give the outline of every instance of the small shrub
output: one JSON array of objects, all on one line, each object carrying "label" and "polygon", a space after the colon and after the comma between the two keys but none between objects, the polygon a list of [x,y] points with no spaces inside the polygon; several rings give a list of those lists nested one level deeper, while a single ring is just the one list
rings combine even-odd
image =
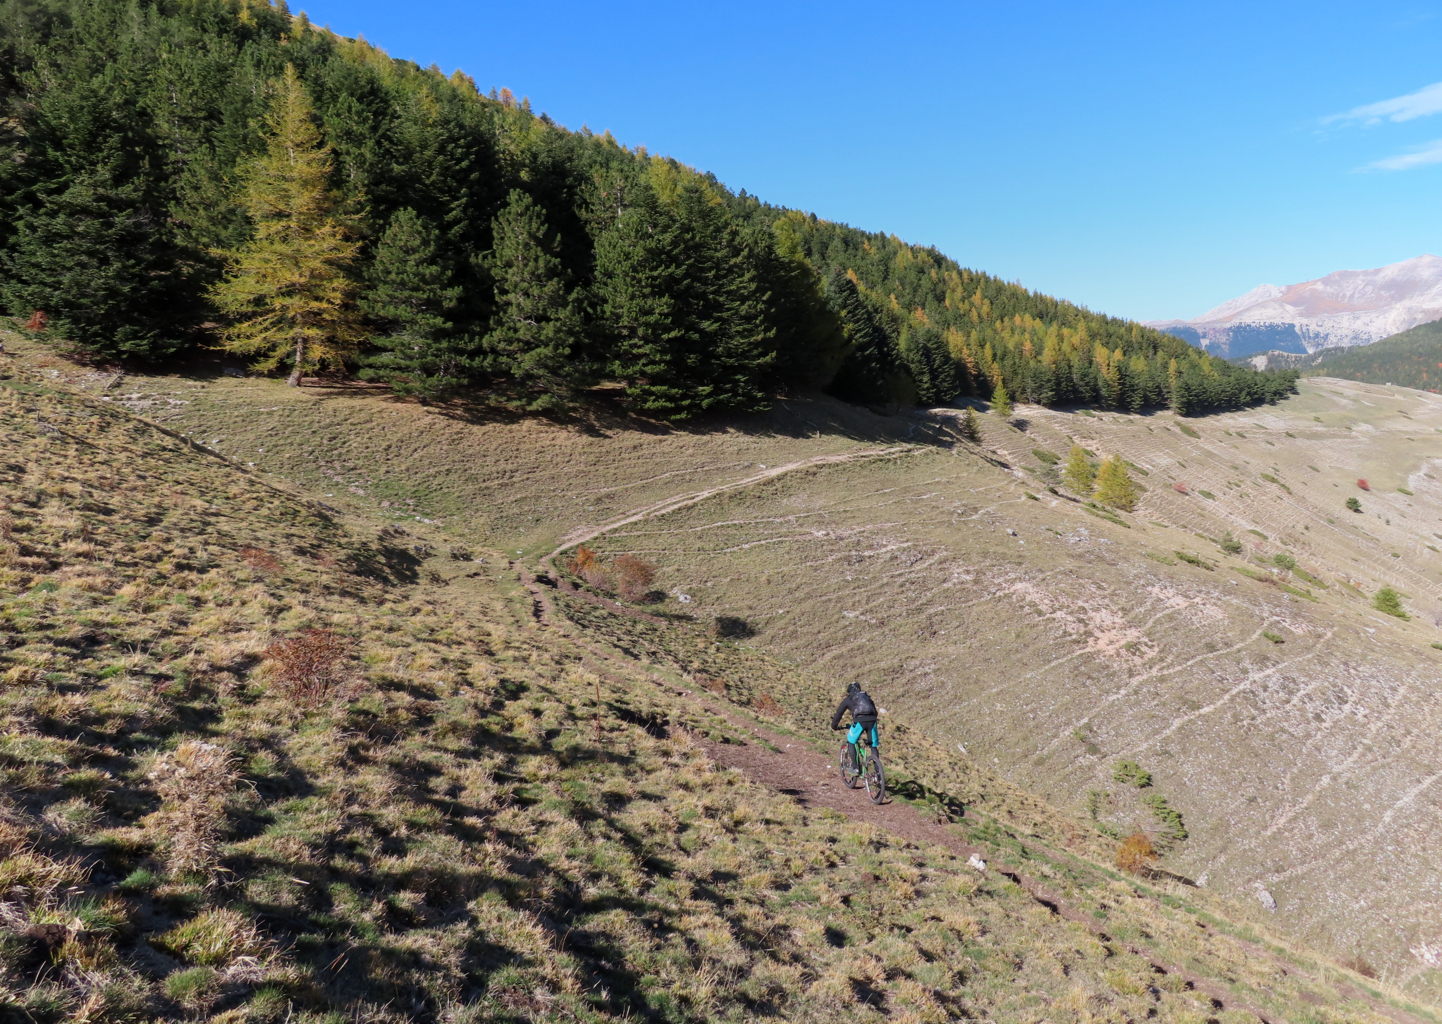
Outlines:
[{"label": "small shrub", "polygon": [[1356,482],[1358,487],[1364,491],[1370,491],[1370,487],[1367,480],[1359,478]]},{"label": "small shrub", "polygon": [[1180,841],[1187,839],[1189,834],[1184,825],[1181,813],[1170,806],[1167,800],[1163,795],[1154,792],[1143,795],[1141,801],[1150,807],[1154,816],[1162,825],[1164,830],[1170,838]]},{"label": "small shrub", "polygon": [[1189,564],[1211,571],[1215,568],[1199,556],[1193,555],[1179,550],[1174,552],[1179,559]]},{"label": "small shrub", "polygon": [[285,695],[295,700],[312,705],[324,699],[342,681],[344,661],[351,650],[351,641],[330,630],[311,628],[294,637],[274,643],[266,649],[265,655],[273,665],[273,678]]},{"label": "small shrub", "polygon": [[1219,546],[1225,553],[1233,555],[1239,554],[1243,551],[1243,546],[1241,542],[1235,539],[1231,531],[1227,531],[1224,536],[1218,543]]},{"label": "small shrub", "polygon": [[1184,495],[1189,494],[1189,490],[1186,484],[1181,482],[1176,482],[1172,484],[1172,489],[1176,492]]},{"label": "small shrub", "polygon": [[655,565],[628,553],[614,560],[613,567],[616,577],[618,594],[625,601],[635,603],[646,599],[655,580],[657,569]]},{"label": "small shrub", "polygon": [[1392,587],[1382,587],[1373,598],[1373,607],[1377,610],[1389,615],[1406,620],[1410,618],[1401,605],[1400,594]]},{"label": "small shrub", "polygon": [[1398,492],[1408,496],[1414,496],[1414,492],[1405,487],[1397,487]]},{"label": "small shrub", "polygon": [[610,593],[613,588],[612,574],[594,560],[580,569],[579,574],[588,587],[595,591],[602,593]]},{"label": "small shrub", "polygon": [[1295,570],[1297,562],[1294,556],[1285,552],[1279,552],[1274,555],[1272,560],[1275,565],[1287,571]]},{"label": "small shrub", "polygon": [[1261,632],[1261,636],[1275,644],[1280,644],[1284,643],[1284,638],[1280,635],[1272,631],[1266,630]]},{"label": "small shrub", "polygon": [[1198,489],[1196,493],[1200,496],[1209,500],[1216,500],[1215,495],[1211,492],[1206,490]]},{"label": "small shrub", "polygon": [[26,332],[33,334],[40,334],[46,331],[49,323],[49,319],[46,313],[41,310],[34,310],[22,328]]},{"label": "small shrub", "polygon": [[1122,760],[1117,763],[1113,771],[1113,777],[1115,781],[1139,788],[1145,788],[1151,786],[1152,780],[1150,773],[1131,760]]},{"label": "small shrub", "polygon": [[1181,432],[1187,436],[1195,439],[1199,439],[1201,435],[1193,428],[1189,425],[1178,421],[1174,421]]},{"label": "small shrub", "polygon": [[1119,869],[1132,874],[1145,875],[1149,873],[1158,856],[1148,836],[1143,832],[1137,831],[1123,841],[1117,852],[1115,864]]},{"label": "small shrub", "polygon": [[1362,513],[1362,507],[1358,498],[1354,497],[1349,497],[1345,504],[1346,508],[1355,513]]},{"label": "small shrub", "polygon": [[720,615],[715,618],[711,631],[713,636],[719,639],[748,639],[755,636],[756,631],[744,618],[726,615]]},{"label": "small shrub", "polygon": [[1060,456],[1046,450],[1037,448],[1032,450],[1032,454],[1041,462],[1049,466],[1057,465],[1061,460]]}]

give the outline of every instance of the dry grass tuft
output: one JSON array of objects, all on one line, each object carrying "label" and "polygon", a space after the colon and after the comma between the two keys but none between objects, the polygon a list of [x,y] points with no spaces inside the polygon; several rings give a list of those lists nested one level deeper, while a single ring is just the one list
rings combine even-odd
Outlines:
[{"label": "dry grass tuft", "polygon": [[168,860],[172,870],[183,872],[204,870],[213,864],[216,854],[216,844],[223,830],[226,806],[234,792],[238,773],[232,755],[220,746],[197,740],[189,740],[182,743],[172,752],[157,759],[148,775],[163,801],[161,809],[145,823],[163,836],[168,846]]}]

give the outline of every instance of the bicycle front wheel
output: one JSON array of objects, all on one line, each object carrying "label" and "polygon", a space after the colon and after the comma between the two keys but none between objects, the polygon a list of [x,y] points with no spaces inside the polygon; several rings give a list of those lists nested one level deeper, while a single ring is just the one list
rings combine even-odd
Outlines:
[{"label": "bicycle front wheel", "polygon": [[856,762],[856,749],[850,742],[844,742],[841,746],[838,761],[842,782],[849,788],[856,788],[860,780],[860,772]]},{"label": "bicycle front wheel", "polygon": [[865,761],[863,773],[864,782],[868,795],[873,803],[882,804],[885,798],[885,784],[884,771],[878,755],[875,751],[871,751]]}]

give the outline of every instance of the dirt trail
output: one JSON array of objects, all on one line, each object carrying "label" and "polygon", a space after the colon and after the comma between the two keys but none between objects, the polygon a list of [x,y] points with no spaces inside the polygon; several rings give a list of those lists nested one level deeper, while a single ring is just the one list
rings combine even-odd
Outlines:
[{"label": "dirt trail", "polygon": [[[718,765],[739,770],[753,781],[779,791],[806,807],[823,807],[875,825],[895,836],[947,849],[960,856],[984,858],[984,849],[968,844],[947,824],[925,818],[914,806],[888,798],[882,805],[873,804],[863,789],[850,790],[841,782],[835,761],[801,739],[782,736],[691,690],[678,690],[664,679],[653,676],[653,682],[698,704],[758,740],[744,745],[720,743],[696,735],[691,737]],[[1191,990],[1210,1001],[1215,1010],[1237,1010],[1250,1013],[1266,1024],[1290,1024],[1287,1018],[1244,1002],[1224,985],[1160,957],[1154,951],[1129,943],[1119,943],[1131,953],[1143,958],[1160,972],[1180,978]],[[621,663],[633,671],[638,666],[583,638],[576,627],[555,611],[546,588],[522,566],[513,564],[519,580],[533,597],[536,623],[567,635],[597,660],[591,667],[609,677],[608,666]],[[998,869],[988,863],[984,873],[1001,875],[1017,885],[1050,912],[1089,931],[1105,942],[1115,942],[1099,921],[1046,888],[1039,880],[1011,869]],[[1312,977],[1260,946],[1220,933],[1198,921],[1198,927],[1210,935],[1229,940],[1250,955],[1273,961],[1285,972]],[[1372,999],[1362,992],[1342,986],[1342,996],[1367,1003],[1372,1010],[1400,1024],[1425,1024],[1423,1020]]]}]

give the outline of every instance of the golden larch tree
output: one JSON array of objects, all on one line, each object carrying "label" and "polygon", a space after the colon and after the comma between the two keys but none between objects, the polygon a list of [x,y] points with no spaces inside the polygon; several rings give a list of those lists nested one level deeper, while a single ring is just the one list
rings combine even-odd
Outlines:
[{"label": "golden larch tree", "polygon": [[1079,445],[1075,445],[1070,449],[1069,457],[1063,472],[1063,477],[1067,487],[1077,494],[1084,496],[1091,492],[1095,476],[1095,472],[1085,450]]},{"label": "golden larch tree", "polygon": [[1104,460],[1096,475],[1094,499],[1103,504],[1129,512],[1135,508],[1138,498],[1137,489],[1129,474],[1125,463],[1120,456],[1114,455]]},{"label": "golden larch tree", "polygon": [[255,368],[267,372],[289,360],[293,366],[287,383],[298,385],[303,374],[324,363],[336,365],[353,353],[366,333],[354,302],[355,286],[346,273],[359,248],[338,211],[338,199],[330,190],[331,152],[314,120],[312,106],[293,66],[287,65],[263,129],[266,149],[243,169],[240,204],[255,225],[254,238],[227,254],[227,276],[212,289],[211,298],[230,324],[222,331],[223,348],[239,355],[256,357]]}]

